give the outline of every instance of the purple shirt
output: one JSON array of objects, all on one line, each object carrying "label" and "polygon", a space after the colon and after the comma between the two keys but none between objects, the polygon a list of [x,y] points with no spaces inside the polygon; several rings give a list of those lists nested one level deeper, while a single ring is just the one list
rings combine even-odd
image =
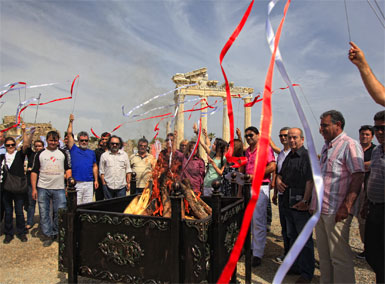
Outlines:
[{"label": "purple shirt", "polygon": [[[254,175],[255,161],[256,159],[257,147],[255,148],[253,152],[251,152],[250,147],[246,150],[246,152],[245,154],[247,159],[246,170],[245,169],[246,174],[249,174]],[[270,146],[268,146],[267,155],[267,165],[271,162],[275,162],[274,152]],[[262,182],[270,182],[271,180],[271,174],[266,174],[263,179]]]},{"label": "purple shirt", "polygon": [[200,158],[196,157],[191,158],[191,159],[187,165],[186,167],[186,165],[188,158],[184,157],[183,164],[183,168],[184,170],[181,177],[182,179],[186,178],[189,179],[192,185],[193,189],[195,193],[201,192],[201,188],[204,180],[205,174],[205,165],[204,161]]}]

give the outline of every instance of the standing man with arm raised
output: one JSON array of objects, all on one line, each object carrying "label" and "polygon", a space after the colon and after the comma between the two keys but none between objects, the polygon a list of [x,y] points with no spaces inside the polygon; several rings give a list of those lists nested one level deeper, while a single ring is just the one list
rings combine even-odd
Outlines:
[{"label": "standing man with arm raised", "polygon": [[73,136],[73,126],[74,116],[72,113],[69,118],[69,122],[67,130],[68,144],[69,151],[70,151],[72,167],[72,177],[76,180],[77,198],[77,204],[87,203],[93,201],[93,189],[95,186],[96,190],[99,186],[98,181],[98,166],[96,163],[96,159],[95,152],[89,149],[88,148],[89,136],[87,132],[83,131],[79,132],[77,136],[79,147],[75,144]]},{"label": "standing man with arm raised", "polygon": [[[264,176],[260,190],[258,201],[254,210],[251,227],[252,235],[252,247],[253,253],[252,266],[255,267],[260,265],[264,252],[266,242],[267,230],[267,220],[266,216],[267,212],[267,206],[269,198],[269,185],[271,181],[271,175],[276,169],[276,164],[273,151],[269,146],[268,151],[267,163]],[[248,144],[250,145],[245,154],[248,161],[246,165],[245,173],[249,175],[253,178],[254,172],[256,155],[259,139],[259,132],[257,128],[253,126],[251,126],[245,129],[245,138]]]},{"label": "standing man with arm raised", "polygon": [[[285,256],[289,250],[290,246],[290,242],[289,238],[287,234],[286,221],[284,212],[283,207],[283,193],[278,191],[276,182],[274,188],[274,193],[272,199],[273,204],[278,205],[280,222],[281,226],[281,231],[283,239],[284,247],[284,252],[283,256],[276,257],[275,259],[278,263],[282,263]],[[283,162],[291,150],[289,145],[288,134],[290,127],[282,127],[279,133],[279,137],[280,141],[284,148],[281,150],[276,146],[271,148],[277,153],[278,151],[277,164],[277,169],[276,173],[279,173],[282,167]]]},{"label": "standing man with arm raised", "polygon": [[352,63],[356,65],[361,75],[362,80],[367,90],[372,97],[375,102],[385,107],[385,88],[378,80],[375,76],[366,60],[365,56],[362,50],[354,43],[350,42],[351,47],[349,51],[349,58]]}]

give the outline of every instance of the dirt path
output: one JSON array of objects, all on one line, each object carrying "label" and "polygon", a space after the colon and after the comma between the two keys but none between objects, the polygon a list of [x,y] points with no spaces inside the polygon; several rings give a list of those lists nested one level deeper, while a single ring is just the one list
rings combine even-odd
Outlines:
[{"label": "dirt path", "polygon": [[[4,235],[0,237],[0,284],[28,283],[67,283],[67,275],[58,271],[58,245],[55,241],[51,247],[45,248],[39,238],[37,225],[28,233],[28,242],[22,243],[17,237],[8,245],[3,244]],[[252,277],[253,283],[271,283],[277,270],[279,265],[274,262],[274,258],[282,254],[282,240],[280,236],[280,228],[277,208],[273,205],[273,222],[270,234],[269,232],[265,251],[265,255],[262,261],[262,266],[252,269]],[[358,259],[354,256],[356,279],[356,283],[375,283],[375,277],[365,260]],[[363,247],[359,238],[358,224],[355,218],[351,227],[351,234],[350,241],[353,253],[357,253],[361,252]],[[243,258],[239,261],[237,270],[238,274],[238,280],[244,283],[244,267]],[[90,279],[79,277],[79,283],[102,283],[102,282]],[[299,277],[290,275],[285,278],[284,283],[293,283]],[[316,268],[313,283],[319,283],[320,272]],[[316,257],[318,260],[318,253],[316,250]]]}]

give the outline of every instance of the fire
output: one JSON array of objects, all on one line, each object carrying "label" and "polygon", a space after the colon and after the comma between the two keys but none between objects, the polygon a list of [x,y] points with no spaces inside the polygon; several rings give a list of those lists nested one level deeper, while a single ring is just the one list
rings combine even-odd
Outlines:
[{"label": "fire", "polygon": [[180,182],[181,190],[184,196],[183,203],[184,209],[182,213],[182,218],[196,219],[195,218],[201,219],[211,215],[211,209],[204,201],[200,199],[200,193],[196,195],[192,189],[190,182],[186,179],[182,181],[180,179],[182,168],[182,161],[176,154],[171,156],[171,162],[170,159],[170,154],[168,150],[163,150],[160,154],[156,165],[152,173],[152,191],[150,194],[151,188],[149,184],[140,196],[136,196],[126,208],[125,213],[130,214],[153,216],[171,217],[171,204],[170,195],[172,191],[172,185],[176,182]]}]

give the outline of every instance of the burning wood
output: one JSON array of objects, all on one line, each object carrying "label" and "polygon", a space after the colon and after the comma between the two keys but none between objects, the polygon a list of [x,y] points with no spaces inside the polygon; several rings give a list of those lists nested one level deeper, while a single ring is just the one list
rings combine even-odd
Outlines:
[{"label": "burning wood", "polygon": [[[123,212],[127,214],[141,215],[156,216],[171,217],[171,203],[169,195],[172,190],[172,184],[180,179],[182,168],[182,159],[175,154],[171,155],[170,149],[165,149],[160,154],[156,165],[152,173],[152,187],[148,184],[141,195],[136,196],[126,208]],[[182,200],[182,218],[195,219],[202,219],[207,217],[212,214],[211,208],[203,200],[196,196],[188,179],[184,179],[181,183],[182,194],[184,195],[184,200]]]},{"label": "burning wood", "polygon": [[[153,193],[150,199],[150,188],[146,188],[141,195],[136,196],[125,209],[123,213],[137,215],[145,215],[149,216],[158,215],[165,217],[171,217],[171,204],[169,195],[168,184],[170,180],[159,178],[163,181],[160,187],[160,197]],[[183,180],[181,184],[181,189],[184,196],[184,200],[182,200],[182,218],[191,219],[203,219],[212,214],[212,209],[198,196],[194,192],[191,188],[191,183],[187,180]]]}]

